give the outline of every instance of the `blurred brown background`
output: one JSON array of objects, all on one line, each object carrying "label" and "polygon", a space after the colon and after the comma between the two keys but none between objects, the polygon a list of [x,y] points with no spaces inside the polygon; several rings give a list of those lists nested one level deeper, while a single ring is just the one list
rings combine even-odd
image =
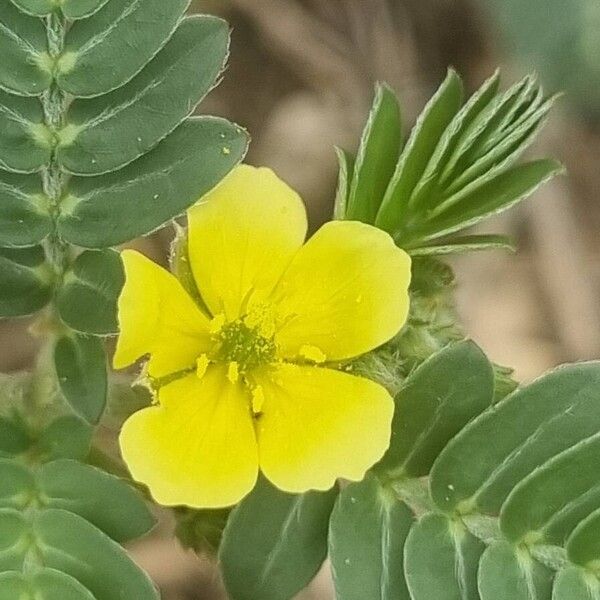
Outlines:
[{"label": "blurred brown background", "polygon": [[[600,87],[600,13],[593,13],[595,28],[590,35],[588,7],[599,6],[596,0],[488,0],[198,0],[193,10],[223,15],[234,27],[231,60],[222,85],[201,105],[202,112],[223,115],[247,127],[254,139],[247,162],[270,166],[304,195],[314,227],[330,216],[337,171],[333,144],[354,150],[372,98],[373,82],[384,79],[400,94],[408,126],[452,64],[462,75],[472,91],[499,65],[507,85],[525,72],[541,68],[542,77],[563,72],[574,76],[569,87],[532,153],[556,156],[567,165],[570,175],[545,186],[534,199],[485,227],[513,235],[519,243],[517,256],[495,252],[464,257],[454,261],[458,277],[460,310],[468,332],[498,363],[515,366],[518,378],[528,380],[560,362],[592,358],[600,355],[600,278],[598,229],[600,222],[600,144],[598,91]],[[165,600],[216,600],[223,597],[213,565],[177,548],[169,536],[170,524],[167,516],[160,532],[135,547],[136,556],[162,587]],[[27,322],[0,324],[0,367],[4,370],[19,369],[29,363],[34,344],[25,333]],[[557,30],[555,37],[546,31],[547,49],[536,54],[510,25],[511,18],[522,26],[519,6],[532,9],[542,31],[544,18]],[[146,252],[164,260],[170,230],[139,242]],[[302,599],[333,598],[325,574]],[[562,19],[576,9],[586,16],[578,25]],[[553,53],[566,64],[541,64],[539,58],[551,60]],[[581,54],[569,59],[573,43],[581,44]],[[558,13],[551,10],[555,2],[562,7]]]}]

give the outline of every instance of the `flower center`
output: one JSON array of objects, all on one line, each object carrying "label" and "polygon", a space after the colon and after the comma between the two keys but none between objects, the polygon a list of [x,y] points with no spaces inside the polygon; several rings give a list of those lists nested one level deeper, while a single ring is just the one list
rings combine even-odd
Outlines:
[{"label": "flower center", "polygon": [[272,337],[266,337],[260,326],[249,326],[243,318],[232,322],[224,324],[217,334],[218,349],[216,353],[217,360],[236,364],[240,372],[245,372],[256,367],[273,362],[276,357],[276,346]]}]

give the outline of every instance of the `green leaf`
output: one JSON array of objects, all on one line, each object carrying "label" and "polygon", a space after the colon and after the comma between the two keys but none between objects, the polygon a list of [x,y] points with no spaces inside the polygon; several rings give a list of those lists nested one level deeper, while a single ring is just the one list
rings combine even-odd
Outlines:
[{"label": "green leaf", "polygon": [[19,247],[32,246],[42,241],[52,231],[52,222],[48,210],[48,201],[43,192],[40,176],[20,175],[0,171],[0,247]]},{"label": "green leaf", "polygon": [[481,559],[479,570],[479,589],[482,600],[550,600],[552,587],[552,575],[551,571],[533,559],[525,548],[515,548],[502,540],[493,544],[486,550]]},{"label": "green leaf", "polygon": [[398,229],[405,214],[405,210],[412,193],[424,172],[438,144],[439,139],[459,109],[463,95],[462,83],[458,75],[450,69],[447,77],[420,116],[402,153],[398,165],[386,192],[375,222],[377,226],[389,232],[393,232]]},{"label": "green leaf", "polygon": [[337,494],[337,489],[324,493],[311,492],[300,495],[292,495],[281,492],[262,478],[255,488],[233,512],[225,529],[220,551],[220,560],[224,579],[230,600],[289,600],[312,580],[321,566],[327,554],[327,532],[329,519]]},{"label": "green leaf", "polygon": [[60,61],[57,81],[63,90],[77,97],[90,97],[107,93],[123,85],[137,74],[166,43],[189,5],[189,0],[110,0],[103,8],[87,19],[77,21],[71,28],[66,36],[65,49]]},{"label": "green leaf", "polygon": [[11,0],[14,5],[18,7],[21,11],[33,16],[44,16],[48,15],[56,9],[56,4],[54,0]]},{"label": "green leaf", "polygon": [[421,205],[429,205],[439,192],[439,179],[444,168],[450,160],[461,140],[471,128],[481,113],[493,100],[497,93],[500,80],[499,73],[497,70],[470,98],[458,112],[440,138],[439,142],[424,172],[409,201],[414,210]]},{"label": "green leaf", "polygon": [[94,467],[71,460],[59,460],[44,464],[36,474],[37,484],[42,495],[44,507],[63,509],[79,515],[94,525],[114,540],[122,543],[143,536],[155,526],[155,520],[139,493],[123,481]]},{"label": "green leaf", "polygon": [[[551,459],[520,482],[513,490],[502,507],[500,515],[500,524],[504,535],[510,540],[516,543],[526,538],[540,543],[555,544],[562,544],[580,520],[596,509],[600,508],[600,487],[598,483],[598,464],[600,464],[600,433],[582,441]],[[567,419],[572,415],[568,411]]]},{"label": "green leaf", "polygon": [[429,514],[424,517],[412,527],[406,543],[404,568],[407,582],[413,600],[479,600],[477,589],[477,565],[485,547],[483,543],[469,533],[458,521],[454,522],[441,515]]},{"label": "green leaf", "polygon": [[24,549],[21,545],[21,540],[23,540],[27,534],[27,524],[21,514],[17,511],[10,509],[0,510],[0,572],[20,569],[22,565],[22,553]]},{"label": "green leaf", "polygon": [[32,470],[12,460],[0,459],[0,509],[10,508],[25,511],[33,506],[38,510],[61,509],[77,514],[94,525],[114,540],[122,543],[146,534],[153,528],[155,521],[139,493],[123,481],[96,468],[76,461],[64,459],[46,463],[37,469]]},{"label": "green leaf", "polygon": [[49,86],[52,78],[50,70],[44,68],[44,60],[47,55],[47,45],[46,30],[41,20],[27,15],[20,11],[10,2],[5,0],[0,5],[0,54],[2,58],[2,69],[0,69],[0,87],[17,94],[29,96],[39,95]]},{"label": "green leaf", "polygon": [[369,475],[363,482],[350,484],[341,491],[331,517],[329,536],[329,555],[331,560],[337,600],[362,600],[369,598],[384,600],[411,600],[403,573],[405,541],[414,519],[411,510],[396,498],[394,493],[383,489],[375,477]]},{"label": "green leaf", "polygon": [[43,123],[44,118],[41,103],[36,99],[16,96],[0,91],[0,168],[12,171],[30,173],[38,170],[49,161],[52,151],[51,142],[47,128]]},{"label": "green leaf", "polygon": [[29,504],[35,497],[35,481],[32,472],[25,466],[11,459],[0,459],[0,508],[4,509],[9,508],[21,509]]},{"label": "green leaf", "polygon": [[394,172],[400,151],[402,138],[402,125],[399,104],[393,90],[386,85],[379,84],[376,89],[375,99],[359,147],[350,188],[345,218],[373,223],[382,201],[389,182]]},{"label": "green leaf", "polygon": [[600,583],[596,577],[585,570],[575,567],[567,567],[559,572],[555,579],[552,600],[600,600]]},{"label": "green leaf", "polygon": [[496,250],[507,250],[513,252],[515,251],[515,246],[512,240],[506,236],[490,234],[477,235],[458,237],[447,240],[415,247],[403,248],[412,256],[435,256],[459,254],[475,251]]},{"label": "green leaf", "polygon": [[353,175],[354,162],[354,158],[351,154],[340,148],[336,147],[335,149],[338,160],[339,168],[338,181],[334,206],[334,219],[339,220],[344,219],[346,215],[348,197]]},{"label": "green leaf", "polygon": [[0,248],[0,317],[11,317],[29,315],[42,309],[50,300],[52,295],[53,275],[51,268],[46,264],[44,251],[39,245],[28,248]]},{"label": "green leaf", "polygon": [[27,451],[32,443],[30,436],[21,423],[0,416],[0,455],[18,455]]},{"label": "green leaf", "polygon": [[42,431],[36,441],[37,452],[41,461],[49,461],[66,458],[85,460],[89,454],[93,429],[90,425],[73,415],[56,418],[47,428]]},{"label": "green leaf", "polygon": [[116,245],[158,229],[169,220],[181,214],[218,183],[244,157],[248,142],[247,134],[240,128],[222,119],[211,117],[190,118],[155,149],[129,166],[115,173],[93,178],[73,178],[69,185],[68,196],[62,203],[58,226],[61,236],[71,243],[90,248],[101,248]]},{"label": "green leaf", "polygon": [[515,106],[519,106],[519,98],[528,95],[533,85],[531,78],[526,77],[503,93],[494,97],[475,117],[468,126],[461,133],[444,165],[439,177],[442,188],[447,186],[476,160],[483,145],[487,142],[496,138],[502,133],[501,123],[507,123],[507,118],[514,114]]},{"label": "green leaf", "polygon": [[566,549],[570,560],[576,564],[585,567],[589,566],[593,568],[600,558],[600,507],[581,522],[573,531],[567,540]]},{"label": "green leaf", "polygon": [[513,488],[525,477],[554,456],[600,430],[600,414],[597,401],[600,384],[600,363],[584,363],[562,367],[545,375],[529,386],[517,390],[473,421],[448,444],[435,463],[431,475],[431,492],[433,500],[443,510],[469,512],[477,507],[484,512],[497,513]]},{"label": "green leaf", "polygon": [[54,12],[59,8],[67,19],[73,20],[87,18],[96,12],[106,4],[108,0],[12,0],[12,2],[24,12],[34,16],[46,16]]},{"label": "green leaf", "polygon": [[55,570],[43,568],[27,574],[12,572],[0,573],[0,600],[55,600],[95,600],[91,592],[70,576]]},{"label": "green leaf", "polygon": [[58,158],[66,169],[73,173],[87,175],[96,175],[116,170],[145,154],[182,122],[210,90],[224,65],[229,43],[228,23],[220,19],[208,16],[197,16],[184,20],[165,47],[135,79],[113,93],[89,100],[77,100],[70,106],[65,129],[59,135],[64,141],[58,148]]},{"label": "green leaf", "polygon": [[548,99],[539,106],[534,105],[528,108],[523,118],[498,140],[494,140],[494,145],[452,182],[445,192],[450,196],[466,186],[480,180],[489,179],[494,175],[502,171],[512,164],[527,148],[535,138],[545,118],[554,104],[555,98],[553,97]]},{"label": "green leaf", "polygon": [[[125,280],[123,267],[119,253],[112,250],[93,251],[89,250],[82,253],[76,260],[69,271],[64,276],[61,287],[58,289],[56,301],[60,317],[69,327],[79,332],[100,335],[114,334],[118,332],[117,313],[117,300]],[[89,310],[93,305],[94,311]]]},{"label": "green leaf", "polygon": [[412,240],[425,241],[447,235],[471,226],[486,218],[504,211],[516,204],[531,194],[539,187],[557,174],[563,171],[562,165],[554,160],[538,160],[511,168],[483,182],[477,181],[473,187],[468,186],[446,201],[446,204],[432,211],[428,220],[407,235],[406,240],[409,246]]},{"label": "green leaf", "polygon": [[408,377],[395,399],[396,407],[392,427],[392,437],[389,449],[382,460],[377,466],[377,470],[390,473],[392,477],[403,475],[422,476],[428,473],[435,459],[451,438],[457,433],[473,418],[490,406],[494,392],[494,376],[492,367],[483,353],[473,342],[465,341],[449,345],[426,360]]},{"label": "green leaf", "polygon": [[74,333],[63,335],[57,340],[54,353],[54,359],[57,377],[64,397],[76,413],[90,423],[97,423],[102,415],[106,403],[107,387],[107,377],[106,356],[102,340],[94,337],[87,337]]},{"label": "green leaf", "polygon": [[23,569],[27,554],[35,552],[39,562],[44,566],[60,571],[71,576],[87,588],[96,600],[113,600],[117,598],[158,600],[158,593],[148,578],[131,560],[120,546],[92,525],[77,515],[63,510],[51,509],[27,515],[8,509],[0,510],[0,571]]},{"label": "green leaf", "polygon": [[61,9],[66,18],[74,20],[79,19],[86,18],[92,15],[105,5],[108,0],[63,0],[61,7]]}]

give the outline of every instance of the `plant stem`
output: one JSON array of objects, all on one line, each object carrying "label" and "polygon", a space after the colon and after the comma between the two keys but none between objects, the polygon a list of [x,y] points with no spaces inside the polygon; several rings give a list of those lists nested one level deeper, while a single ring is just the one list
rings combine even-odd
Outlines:
[{"label": "plant stem", "polygon": [[[47,250],[48,258],[54,269],[58,281],[62,278],[69,264],[69,247],[60,238],[57,232],[56,222],[60,202],[64,188],[64,175],[58,163],[54,149],[49,162],[42,172],[44,191],[49,200],[51,211],[55,226],[47,241]],[[54,81],[42,97],[42,103],[46,125],[54,135],[63,126],[66,107],[66,99],[64,94]],[[47,30],[48,52],[55,62],[63,51],[66,28],[65,20],[60,12],[56,11],[47,17]]]}]

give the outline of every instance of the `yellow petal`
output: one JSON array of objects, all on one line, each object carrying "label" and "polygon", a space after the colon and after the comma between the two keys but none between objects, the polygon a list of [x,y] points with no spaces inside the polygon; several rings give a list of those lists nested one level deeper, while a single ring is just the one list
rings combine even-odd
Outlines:
[{"label": "yellow petal", "polygon": [[357,481],[362,479],[367,469],[380,459],[389,445],[394,404],[385,388],[369,380],[325,368],[283,364],[271,371],[259,374],[255,380],[262,388],[263,401],[257,427],[260,466],[266,477],[280,489],[293,493],[300,493],[311,489],[326,490],[339,478]]},{"label": "yellow petal", "polygon": [[126,279],[118,304],[120,333],[113,362],[115,369],[124,368],[146,354],[151,354],[148,371],[152,377],[160,377],[194,366],[197,358],[209,348],[208,318],[204,315],[173,275],[136,251],[126,250],[121,253],[124,262]]},{"label": "yellow petal", "polygon": [[408,288],[411,276],[411,264],[409,256],[396,246],[388,234],[372,226],[357,222],[338,221],[325,224],[296,255],[274,292],[273,299],[284,324],[276,335],[282,356],[289,358],[303,357],[303,349],[312,348],[315,355],[319,352],[329,361],[351,358],[371,350],[392,338],[406,322],[409,305]]},{"label": "yellow petal", "polygon": [[243,387],[228,382],[223,366],[211,366],[201,380],[193,373],[162,388],[159,393],[159,405],[136,412],[125,424],[121,433],[120,442],[123,457],[134,479],[148,486],[153,497],[160,504],[169,506],[182,505],[198,508],[215,508],[233,505],[243,498],[255,486],[258,470],[257,447],[248,393]]},{"label": "yellow petal", "polygon": [[303,243],[307,226],[305,209],[299,196],[269,169],[241,165],[188,212],[189,226],[189,256],[195,279],[203,298],[213,315],[225,314],[229,321],[240,317],[249,304],[263,301],[272,290],[291,259]]}]

